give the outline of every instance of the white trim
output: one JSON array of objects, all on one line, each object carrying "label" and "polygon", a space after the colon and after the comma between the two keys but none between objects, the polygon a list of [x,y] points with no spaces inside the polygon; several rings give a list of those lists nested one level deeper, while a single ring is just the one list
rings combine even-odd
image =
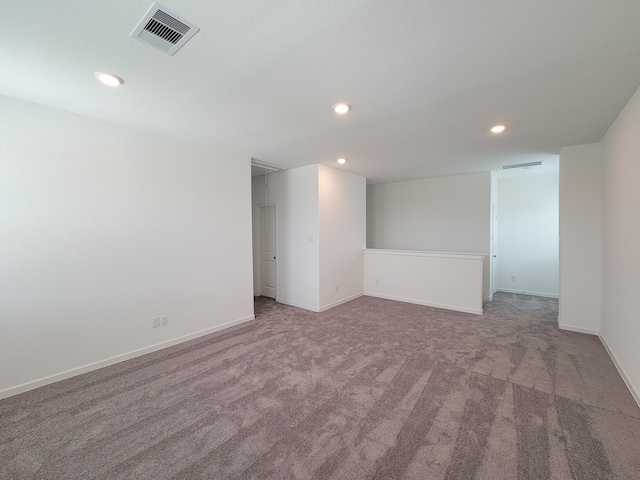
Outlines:
[{"label": "white trim", "polygon": [[403,250],[377,249],[364,249],[364,254],[375,255],[391,255],[414,256],[430,257],[449,258],[453,258],[475,260],[481,260],[485,258],[486,254],[476,253],[441,252],[429,251]]},{"label": "white trim", "polygon": [[290,301],[280,298],[276,298],[276,302],[284,304],[290,306],[303,309],[317,313],[321,310],[317,307],[312,307],[307,305],[294,302]]},{"label": "white trim", "polygon": [[497,291],[502,292],[508,293],[523,294],[527,295],[544,297],[551,298],[559,298],[559,294],[546,293],[529,291],[509,289],[502,288],[498,288]]},{"label": "white trim", "polygon": [[251,166],[256,166],[254,167],[262,168],[266,170],[270,170],[269,174],[270,173],[274,173],[276,172],[285,170],[285,168],[276,165],[261,161],[257,159],[252,157],[250,162]]},{"label": "white trim", "polygon": [[388,295],[380,294],[372,292],[367,292],[365,291],[363,295],[373,297],[403,302],[444,309],[457,311],[465,313],[469,313],[479,315],[483,315],[483,310],[468,308],[436,303],[434,302],[429,302],[407,298],[399,297]]},{"label": "white trim", "polygon": [[323,312],[342,304],[347,303],[360,297],[364,295],[362,292],[351,296],[337,301],[319,308],[319,312]]},{"label": "white trim", "polygon": [[559,319],[558,321],[558,327],[562,330],[574,332],[579,333],[594,335],[598,336],[599,335],[599,331],[595,329],[591,329],[577,326],[574,326],[566,324],[561,323]]},{"label": "white trim", "polygon": [[605,349],[611,358],[619,373],[633,397],[640,408],[640,391],[638,391],[632,383],[630,379],[621,365],[617,360],[602,334],[599,334],[599,337]]},{"label": "white trim", "polygon": [[493,300],[492,296],[487,296],[489,297],[485,297],[482,299],[482,303],[483,307],[489,302]]},{"label": "white trim", "polygon": [[172,346],[181,343],[256,319],[254,314],[249,316],[182,336],[128,352],[64,371],[0,390],[0,399],[5,398],[72,377],[108,366]]}]

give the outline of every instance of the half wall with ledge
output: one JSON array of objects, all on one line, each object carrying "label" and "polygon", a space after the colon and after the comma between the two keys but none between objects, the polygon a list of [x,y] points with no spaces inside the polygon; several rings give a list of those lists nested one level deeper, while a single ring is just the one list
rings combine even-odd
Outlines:
[{"label": "half wall with ledge", "polygon": [[370,296],[476,314],[483,315],[483,271],[486,254],[478,253],[437,252],[423,251],[376,249],[364,249],[364,294]]}]

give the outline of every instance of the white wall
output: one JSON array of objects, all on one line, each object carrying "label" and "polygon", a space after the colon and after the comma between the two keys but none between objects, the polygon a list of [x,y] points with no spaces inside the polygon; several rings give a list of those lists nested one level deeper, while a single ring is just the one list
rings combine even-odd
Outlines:
[{"label": "white wall", "polygon": [[[144,352],[177,339],[253,318],[251,279],[250,160],[214,152],[210,149],[5,97],[0,97],[0,348],[0,395],[6,396],[98,366]],[[152,317],[168,315],[169,325],[152,330]]]},{"label": "white wall", "polygon": [[559,220],[559,182],[557,173],[498,179],[497,262],[497,290],[535,295],[558,296],[559,254],[558,238]]},{"label": "white wall", "polygon": [[[266,175],[266,184],[263,175],[252,179],[253,205],[276,204],[278,229],[277,280],[277,301],[314,311],[322,311],[361,295],[363,291],[363,250],[366,245],[366,178],[321,165],[313,165]],[[260,276],[259,239],[257,211],[254,207],[254,293],[260,294]]]},{"label": "white wall", "polygon": [[640,287],[640,88],[634,95],[606,134],[602,142],[604,183],[603,196],[603,283],[603,304],[604,312],[601,335],[636,396],[636,400],[640,403],[640,318],[639,309]]},{"label": "white wall", "polygon": [[[255,203],[262,204],[276,204],[277,226],[277,279],[276,298],[279,302],[315,311],[319,310],[319,213],[318,190],[318,164],[269,174],[267,178],[267,195],[264,194],[264,177],[254,177],[253,188]],[[259,247],[259,239],[254,236],[254,250]]]},{"label": "white wall", "polygon": [[320,260],[319,267],[320,279],[319,284],[320,290],[319,294],[321,311],[359,296],[363,295],[363,251],[366,246],[366,178],[321,165],[319,165],[319,196]]},{"label": "white wall", "polygon": [[564,329],[586,333],[596,334],[600,332],[602,312],[601,295],[601,228],[602,182],[601,159],[601,147],[599,143],[562,148],[560,156],[560,275],[559,326]]},{"label": "white wall", "polygon": [[390,249],[479,253],[486,254],[484,270],[483,296],[488,299],[490,292],[490,273],[488,256],[490,247],[491,177],[489,172],[460,175],[377,185],[367,187],[367,247],[377,249]]}]

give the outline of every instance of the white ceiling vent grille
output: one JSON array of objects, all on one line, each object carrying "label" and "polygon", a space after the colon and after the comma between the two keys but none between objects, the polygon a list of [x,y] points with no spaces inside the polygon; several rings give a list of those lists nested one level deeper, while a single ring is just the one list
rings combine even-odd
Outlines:
[{"label": "white ceiling vent grille", "polygon": [[154,3],[150,9],[132,33],[131,37],[149,45],[169,55],[173,55],[194,35],[199,31],[199,28],[183,19],[160,5]]},{"label": "white ceiling vent grille", "polygon": [[534,166],[538,166],[542,164],[542,161],[536,161],[538,162],[533,162],[527,163],[508,165],[500,166],[500,168],[504,170],[508,169],[523,168],[529,168]]}]

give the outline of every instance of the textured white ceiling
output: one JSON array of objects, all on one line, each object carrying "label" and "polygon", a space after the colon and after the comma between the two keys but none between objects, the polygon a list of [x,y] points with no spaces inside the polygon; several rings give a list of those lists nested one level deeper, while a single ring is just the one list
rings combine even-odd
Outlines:
[{"label": "textured white ceiling", "polygon": [[[636,0],[473,0],[311,0],[218,0],[214,2],[163,0],[160,4],[199,26],[201,31],[172,58],[128,37],[152,2],[139,0],[3,1],[0,22],[0,93],[149,131],[218,147],[289,168],[317,163],[336,166],[335,159],[343,155],[349,160],[344,169],[365,176],[373,183],[496,169],[500,165],[556,158],[562,146],[599,141],[640,83],[640,1]],[[112,71],[125,79],[124,87],[109,90],[92,77],[96,70]],[[344,100],[354,105],[351,113],[340,118],[331,111],[331,104]],[[490,125],[505,122],[511,127],[502,137],[487,133]]]}]

